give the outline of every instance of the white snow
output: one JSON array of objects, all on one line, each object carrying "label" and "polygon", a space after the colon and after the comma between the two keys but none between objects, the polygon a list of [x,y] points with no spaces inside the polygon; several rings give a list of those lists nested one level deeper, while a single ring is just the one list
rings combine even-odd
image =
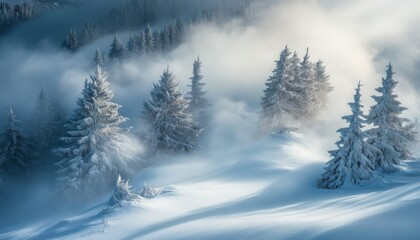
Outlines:
[{"label": "white snow", "polygon": [[338,190],[317,189],[316,184],[328,156],[322,153],[302,135],[284,136],[277,135],[270,138],[234,148],[230,151],[214,151],[210,154],[202,153],[195,155],[168,158],[140,173],[138,177],[130,181],[134,189],[140,190],[145,182],[153,186],[165,186],[168,191],[164,191],[156,198],[142,199],[140,205],[131,207],[114,214],[103,216],[99,213],[106,205],[105,201],[85,212],[57,222],[24,224],[0,231],[0,239],[155,239],[397,239],[417,239],[420,233],[419,223],[420,215],[420,163],[416,160],[404,162],[404,170],[398,173],[375,178],[371,185],[346,187]]}]

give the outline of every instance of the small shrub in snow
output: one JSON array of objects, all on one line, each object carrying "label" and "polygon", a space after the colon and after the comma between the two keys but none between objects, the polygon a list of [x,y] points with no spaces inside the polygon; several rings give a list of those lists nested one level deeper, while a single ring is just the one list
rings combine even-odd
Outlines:
[{"label": "small shrub in snow", "polygon": [[130,185],[128,181],[126,181],[122,180],[121,176],[119,176],[117,182],[114,192],[110,199],[109,198],[108,206],[113,207],[126,207],[124,206],[135,204],[140,202],[141,198],[141,197],[132,190]]},{"label": "small shrub in snow", "polygon": [[159,196],[162,192],[163,188],[158,187],[154,187],[150,186],[145,183],[139,193],[141,197],[148,198],[155,198]]}]

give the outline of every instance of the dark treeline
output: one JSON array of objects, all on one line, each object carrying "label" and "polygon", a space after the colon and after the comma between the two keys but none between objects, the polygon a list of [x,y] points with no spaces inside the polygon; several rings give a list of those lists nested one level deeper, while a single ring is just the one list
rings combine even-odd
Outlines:
[{"label": "dark treeline", "polygon": [[15,3],[15,4],[5,1],[0,1],[0,34],[2,34],[10,29],[14,26],[32,19],[42,14],[47,11],[58,7],[64,5],[75,5],[70,1],[63,1],[41,0],[35,0],[30,2],[26,1],[22,3]]},{"label": "dark treeline", "polygon": [[12,26],[30,19],[34,16],[34,13],[33,6],[26,2],[19,4],[13,4],[6,2],[0,2],[0,33],[2,33],[8,30]]},{"label": "dark treeline", "polygon": [[[167,22],[183,21],[184,26],[185,25],[202,21],[213,21],[217,19],[224,19],[236,16],[244,16],[250,4],[254,0],[233,0],[223,1],[209,0],[204,3],[190,0],[170,0],[166,1],[162,0],[132,0],[127,3],[121,4],[117,7],[113,9],[107,14],[97,23],[93,23],[86,21],[85,25],[81,30],[71,29],[69,33],[63,42],[63,47],[69,50],[74,51],[104,35],[115,32],[126,30],[136,30],[144,27],[149,24],[156,25]],[[166,24],[167,27],[172,24]]]}]

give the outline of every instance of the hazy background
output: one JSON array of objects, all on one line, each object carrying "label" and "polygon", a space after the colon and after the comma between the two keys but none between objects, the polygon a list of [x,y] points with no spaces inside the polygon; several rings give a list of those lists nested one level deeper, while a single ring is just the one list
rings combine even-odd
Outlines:
[{"label": "hazy background", "polygon": [[[396,90],[403,105],[409,108],[405,115],[411,118],[417,117],[420,109],[417,100],[417,88],[420,84],[420,71],[417,66],[420,62],[419,44],[420,2],[412,0],[398,1],[389,0],[321,1],[273,1],[258,3],[252,17],[245,20],[234,20],[221,26],[208,24],[195,26],[183,44],[167,56],[127,62],[118,70],[112,71],[110,80],[115,93],[114,101],[122,105],[121,113],[131,119],[126,126],[134,126],[134,133],[139,129],[139,117],[143,102],[149,95],[153,82],[158,81],[163,70],[168,66],[173,70],[183,89],[187,92],[194,59],[199,55],[203,62],[203,72],[213,110],[211,116],[213,125],[210,144],[214,149],[243,143],[255,139],[257,113],[265,82],[271,73],[282,49],[287,44],[291,50],[296,50],[302,57],[309,46],[312,61],[323,59],[335,90],[330,96],[329,104],[314,125],[304,133],[315,139],[321,152],[331,149],[337,137],[335,130],[345,124],[340,117],[350,112],[346,102],[351,101],[357,82],[362,81],[363,102],[367,113],[375,87],[379,86],[385,73],[385,67],[391,60],[397,73],[395,77],[401,83]],[[73,54],[63,51],[58,44],[73,25],[84,24],[86,19],[97,19],[120,1],[88,1],[80,8],[63,8],[21,25],[0,39],[0,125],[5,125],[7,118],[7,109],[13,106],[24,127],[33,112],[34,103],[42,85],[61,102],[67,113],[71,113],[81,92],[84,80],[88,77],[92,67],[91,61],[96,48],[108,51],[113,35],[106,36]],[[125,42],[131,32],[119,32]],[[40,197],[46,198],[42,191],[38,191]]]}]

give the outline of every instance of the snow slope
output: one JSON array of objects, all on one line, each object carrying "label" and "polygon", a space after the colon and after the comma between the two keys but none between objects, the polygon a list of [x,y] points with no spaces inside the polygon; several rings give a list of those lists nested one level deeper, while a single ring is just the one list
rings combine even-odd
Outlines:
[{"label": "snow slope", "polygon": [[82,213],[61,220],[19,225],[0,231],[0,239],[174,239],[397,239],[418,239],[420,235],[420,163],[414,160],[405,163],[404,170],[397,174],[377,177],[373,183],[367,186],[333,190],[317,189],[316,183],[326,159],[325,153],[319,153],[316,147],[308,143],[303,136],[277,136],[240,147],[193,156],[164,159],[158,164],[144,171],[130,183],[138,189],[145,183],[157,186],[166,186],[166,190],[158,198],[144,199],[140,206],[135,206],[107,215],[101,214],[101,210],[106,206],[106,200]]}]

